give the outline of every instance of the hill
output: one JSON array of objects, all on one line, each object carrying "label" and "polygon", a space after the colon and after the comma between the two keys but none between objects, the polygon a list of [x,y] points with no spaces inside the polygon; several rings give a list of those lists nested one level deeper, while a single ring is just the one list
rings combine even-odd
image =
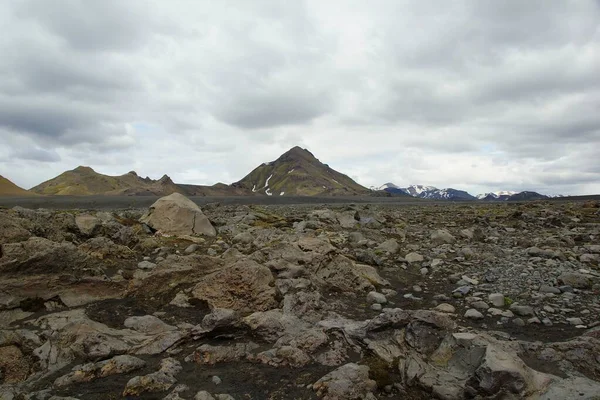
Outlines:
[{"label": "hill", "polygon": [[322,163],[309,151],[296,146],[283,154],[275,161],[262,164],[256,168],[241,180],[233,184],[232,187],[249,190],[254,193],[279,196],[287,195],[292,196],[314,196],[318,195],[335,196],[368,194],[370,190],[357,183],[349,177],[337,171]]},{"label": "hill", "polygon": [[100,174],[89,167],[79,166],[73,170],[67,171],[54,178],[40,184],[31,189],[35,193],[50,195],[120,195],[139,196],[150,195],[159,196],[168,195],[175,192],[186,195],[207,196],[231,195],[239,191],[222,184],[211,186],[189,185],[181,185],[174,183],[170,177],[166,175],[157,180],[139,177],[134,171],[118,176],[112,176]]},{"label": "hill", "polygon": [[18,186],[9,180],[0,175],[0,196],[31,196],[35,194]]}]

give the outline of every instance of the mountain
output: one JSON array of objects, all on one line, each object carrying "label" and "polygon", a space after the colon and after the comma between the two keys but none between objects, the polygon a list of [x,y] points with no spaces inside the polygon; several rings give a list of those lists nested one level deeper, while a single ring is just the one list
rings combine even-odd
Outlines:
[{"label": "mountain", "polygon": [[35,194],[18,186],[9,180],[0,175],[0,196],[31,196]]},{"label": "mountain", "polygon": [[511,196],[517,194],[517,192],[511,191],[496,191],[498,192],[493,192],[476,195],[477,199],[482,200],[499,200],[503,201],[508,199]]},{"label": "mountain", "polygon": [[238,191],[223,184],[212,186],[188,185],[181,185],[174,183],[170,177],[166,175],[157,180],[139,177],[134,171],[118,176],[103,175],[86,166],[79,166],[73,170],[67,171],[52,179],[42,183],[31,189],[35,193],[50,195],[127,195],[134,196],[152,195],[161,196],[171,194],[175,192],[187,195],[208,196],[228,195]]},{"label": "mountain", "polygon": [[233,187],[247,189],[255,193],[278,196],[309,196],[322,195],[331,196],[368,194],[369,190],[357,183],[349,177],[332,169],[326,164],[321,163],[311,152],[296,146],[280,156],[277,160],[260,165],[241,180],[232,184]]},{"label": "mountain", "polygon": [[390,192],[392,191],[397,192],[401,191],[408,194],[413,197],[436,200],[475,200],[475,197],[474,197],[465,191],[449,188],[439,189],[433,186],[415,185],[411,185],[405,188],[401,188],[392,183],[387,183],[381,187],[385,187],[383,190]]},{"label": "mountain", "polygon": [[489,193],[481,194],[477,196],[478,199],[484,201],[518,201],[537,200],[546,199],[550,197],[543,195],[536,192],[528,191],[519,192],[509,191],[498,191]]},{"label": "mountain", "polygon": [[549,197],[536,192],[528,191],[525,191],[511,195],[508,199],[508,201],[520,201],[539,200],[548,199]]}]

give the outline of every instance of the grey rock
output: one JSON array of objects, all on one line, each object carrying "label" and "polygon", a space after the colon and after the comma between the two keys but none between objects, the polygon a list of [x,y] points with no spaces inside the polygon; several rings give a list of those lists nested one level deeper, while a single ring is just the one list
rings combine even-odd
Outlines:
[{"label": "grey rock", "polygon": [[149,270],[153,269],[158,265],[149,261],[142,261],[138,263],[138,269]]},{"label": "grey rock", "polygon": [[404,257],[405,259],[409,264],[416,263],[424,261],[424,257],[420,254],[415,252],[411,252]]},{"label": "grey rock", "polygon": [[185,254],[191,254],[195,252],[199,249],[199,245],[197,244],[192,244],[188,246],[184,251]]},{"label": "grey rock", "polygon": [[394,239],[389,239],[380,244],[377,248],[378,249],[385,252],[390,254],[394,254],[398,252],[400,248],[400,246],[396,240]]},{"label": "grey rock", "polygon": [[498,307],[503,307],[505,304],[505,296],[501,293],[493,293],[488,295],[488,300],[493,306]]},{"label": "grey rock", "polygon": [[532,307],[515,304],[510,305],[510,310],[515,314],[521,316],[534,316],[534,312]]},{"label": "grey rock", "polygon": [[332,400],[353,399],[375,399],[372,393],[377,387],[377,383],[369,378],[369,367],[364,365],[359,365],[351,363],[340,367],[319,379],[312,387],[319,397]]},{"label": "grey rock", "polygon": [[560,288],[547,285],[541,285],[539,289],[539,292],[544,293],[550,293],[559,294],[561,293]]},{"label": "grey rock", "polygon": [[466,318],[479,320],[477,319],[483,319],[484,317],[484,315],[480,312],[475,309],[469,309],[465,312],[464,317]]},{"label": "grey rock", "polygon": [[441,229],[433,232],[430,236],[431,242],[437,245],[446,244],[452,244],[456,242],[456,238],[446,230],[445,229]]},{"label": "grey rock", "polygon": [[367,298],[367,302],[372,303],[384,304],[388,302],[387,301],[386,297],[382,294],[374,291],[372,291],[368,293]]},{"label": "grey rock", "polygon": [[588,275],[579,273],[567,272],[569,273],[564,273],[558,276],[556,279],[564,285],[570,286],[574,288],[583,289],[587,289],[591,288],[592,284],[591,277]]},{"label": "grey rock", "polygon": [[205,391],[200,391],[194,396],[194,400],[215,400],[215,399],[209,392]]}]

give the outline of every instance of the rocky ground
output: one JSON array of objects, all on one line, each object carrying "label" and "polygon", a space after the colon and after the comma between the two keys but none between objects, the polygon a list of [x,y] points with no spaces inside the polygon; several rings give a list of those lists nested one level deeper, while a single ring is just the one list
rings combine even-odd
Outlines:
[{"label": "rocky ground", "polygon": [[0,399],[364,399],[485,399],[598,399],[600,395],[600,206],[599,201],[563,203],[536,202],[520,204],[434,204],[282,205],[260,206],[208,204],[202,210],[209,223],[192,210],[191,235],[179,230],[175,236],[153,225],[146,209],[84,210],[34,210],[16,207],[0,211]]}]

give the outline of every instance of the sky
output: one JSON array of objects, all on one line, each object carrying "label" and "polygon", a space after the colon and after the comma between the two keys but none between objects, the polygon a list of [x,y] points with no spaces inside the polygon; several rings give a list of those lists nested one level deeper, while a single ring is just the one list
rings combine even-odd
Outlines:
[{"label": "sky", "polygon": [[241,1],[2,0],[0,6],[0,174],[27,188],[83,164],[105,174],[118,175],[131,171],[156,179],[167,173],[177,183],[211,184],[236,182],[261,163],[271,161],[295,145],[309,149],[318,159],[367,187],[392,182],[398,185],[421,184],[462,189],[474,194],[499,190],[534,190],[546,194],[600,194],[600,0],[549,1],[545,0],[400,1],[303,0]]}]

